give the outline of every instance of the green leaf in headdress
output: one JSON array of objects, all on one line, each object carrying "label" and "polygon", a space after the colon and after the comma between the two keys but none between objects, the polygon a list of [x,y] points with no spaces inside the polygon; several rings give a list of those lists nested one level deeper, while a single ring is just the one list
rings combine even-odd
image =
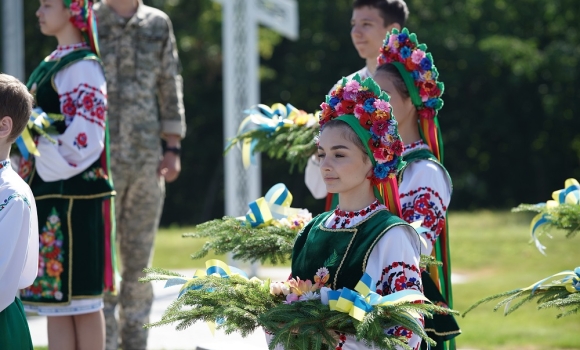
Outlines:
[{"label": "green leaf in headdress", "polygon": [[442,94],[444,91],[444,83],[442,82],[437,82],[437,84],[436,84],[439,89],[441,92]]},{"label": "green leaf in headdress", "polygon": [[390,101],[390,95],[388,95],[385,91],[381,91],[381,94],[379,96],[380,99],[385,101],[388,102]]},{"label": "green leaf in headdress", "polygon": [[393,28],[391,31],[391,34],[399,34],[399,30],[397,28]]},{"label": "green leaf in headdress", "polygon": [[343,87],[347,84],[348,80],[346,77],[343,77],[341,82],[341,86]]},{"label": "green leaf in headdress", "polygon": [[434,108],[436,110],[438,110],[442,108],[443,106],[443,100],[441,98],[437,98],[436,101]]},{"label": "green leaf in headdress", "polygon": [[366,88],[370,91],[374,93],[376,96],[380,96],[381,92],[381,90],[377,83],[371,78],[367,78],[362,84],[362,86]]},{"label": "green leaf in headdress", "polygon": [[360,84],[362,84],[362,81],[360,76],[357,72],[353,77],[352,80],[356,81]]},{"label": "green leaf in headdress", "polygon": [[330,101],[332,97],[333,96],[327,95],[326,96],[325,101],[327,104],[331,102]]},{"label": "green leaf in headdress", "polygon": [[426,53],[426,58],[428,58],[431,62],[433,66],[434,64],[433,58],[431,53]]},{"label": "green leaf in headdress", "polygon": [[423,51],[424,52],[426,52],[427,48],[427,45],[423,43],[422,44],[418,44],[417,48]]},{"label": "green leaf in headdress", "polygon": [[409,38],[415,45],[419,45],[416,34],[415,33],[411,33],[409,36]]}]

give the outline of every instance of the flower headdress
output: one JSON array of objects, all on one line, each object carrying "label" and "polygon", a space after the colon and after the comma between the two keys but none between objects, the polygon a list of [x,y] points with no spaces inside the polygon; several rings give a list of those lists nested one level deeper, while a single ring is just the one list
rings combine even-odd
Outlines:
[{"label": "flower headdress", "polygon": [[90,46],[92,51],[99,56],[98,38],[96,18],[93,11],[93,0],[63,0],[66,7],[71,11],[72,15],[69,20],[74,26],[80,30],[85,40]]},{"label": "flower headdress", "polygon": [[415,33],[410,33],[406,27],[400,32],[395,28],[386,37],[377,60],[378,66],[386,64],[392,64],[398,69],[407,87],[412,102],[418,111],[421,133],[434,155],[441,161],[443,160],[443,145],[437,115],[443,104],[442,96],[444,89],[444,84],[438,81],[439,74],[434,64],[432,54],[426,52],[427,48],[426,44],[419,44]]},{"label": "flower headdress", "polygon": [[370,77],[361,82],[360,77],[357,73],[350,81],[346,78],[336,87],[321,105],[322,110],[319,115],[319,123],[322,131],[325,124],[332,120],[340,120],[348,124],[360,138],[373,165],[373,173],[370,178],[378,198],[388,206],[390,211],[400,216],[400,205],[396,175],[403,164],[402,155],[404,146],[398,132],[397,123],[392,113],[392,109],[389,103],[389,97]]}]

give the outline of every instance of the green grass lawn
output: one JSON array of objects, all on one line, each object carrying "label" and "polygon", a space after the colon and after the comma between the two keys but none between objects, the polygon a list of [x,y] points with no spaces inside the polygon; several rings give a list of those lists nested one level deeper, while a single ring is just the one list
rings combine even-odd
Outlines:
[{"label": "green grass lawn", "polygon": [[[578,252],[580,237],[566,239],[563,232],[552,231],[553,239],[542,237],[542,241],[547,247],[547,257],[540,254],[533,244],[529,244],[529,225],[532,215],[498,212],[481,211],[473,213],[450,212],[450,236],[453,272],[466,276],[467,283],[454,285],[454,307],[459,311],[465,310],[477,300],[490,295],[529,285],[552,274],[580,266],[580,256]],[[464,333],[456,339],[460,349],[536,350],[545,349],[580,349],[580,314],[556,320],[557,310],[537,310],[535,305],[528,304],[509,316],[503,316],[502,310],[493,313],[493,303],[487,303],[472,311],[464,318],[458,319]],[[182,238],[181,234],[192,230],[192,228],[161,229],[157,237],[153,266],[171,269],[199,268],[204,266],[205,259],[214,258],[225,259],[225,256],[211,256],[198,260],[191,260],[189,256],[202,245],[203,241],[190,238]]]}]

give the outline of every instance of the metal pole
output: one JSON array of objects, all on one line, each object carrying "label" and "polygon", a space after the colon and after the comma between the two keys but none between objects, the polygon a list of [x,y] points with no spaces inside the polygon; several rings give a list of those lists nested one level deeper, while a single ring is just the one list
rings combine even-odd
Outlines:
[{"label": "metal pole", "polygon": [[2,69],[3,72],[14,76],[22,81],[25,81],[24,56],[24,32],[23,9],[23,1],[19,0],[2,0],[2,60],[3,64]]}]

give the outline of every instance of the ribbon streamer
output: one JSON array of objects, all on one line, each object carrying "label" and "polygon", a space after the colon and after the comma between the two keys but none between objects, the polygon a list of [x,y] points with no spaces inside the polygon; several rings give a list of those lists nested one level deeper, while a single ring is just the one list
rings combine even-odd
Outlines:
[{"label": "ribbon streamer", "polygon": [[[565,181],[565,188],[561,190],[555,191],[552,194],[553,200],[549,200],[545,203],[539,205],[545,205],[548,209],[557,207],[562,204],[579,205],[580,203],[580,184],[576,179],[570,178]],[[546,247],[541,244],[536,233],[539,228],[551,222],[549,213],[540,213],[533,218],[530,225],[531,236],[537,248],[542,254],[546,255],[545,252]]]},{"label": "ribbon streamer", "polygon": [[239,217],[238,219],[246,222],[249,226],[253,227],[264,226],[270,224],[272,220],[279,220],[290,216],[297,215],[300,211],[300,209],[290,207],[293,199],[293,196],[284,184],[278,183],[270,188],[264,197],[262,197],[250,203],[249,204],[249,210],[245,217]]},{"label": "ribbon streamer", "polygon": [[[409,289],[382,296],[372,291],[372,287],[375,283],[369,275],[365,273],[355,287],[355,291],[345,288],[340,291],[328,291],[329,306],[331,310],[347,313],[352,317],[360,321],[370,312],[376,307],[398,304],[398,303],[422,301],[431,302],[420,292],[415,290]],[[418,326],[422,325],[416,320]],[[411,315],[415,317],[418,315]]]},{"label": "ribbon streamer", "polygon": [[[572,270],[563,271],[552,275],[537,282],[527,287],[520,290],[523,291],[531,290],[532,294],[539,290],[557,286],[565,286],[567,291],[570,293],[575,293],[580,292],[580,266]],[[543,283],[547,281],[559,276],[566,276],[563,278],[558,280],[552,281],[547,284]]]},{"label": "ribbon streamer", "polygon": [[[299,110],[290,104],[284,105],[280,103],[276,103],[269,107],[263,104],[258,104],[243,112],[249,116],[243,120],[238,129],[238,136],[255,128],[266,131],[269,135],[282,127],[287,127],[293,125],[304,125],[309,126],[314,125],[317,121],[315,117],[303,111]],[[258,141],[248,138],[242,141],[242,158],[244,167],[248,168],[251,164],[255,164],[254,149]]]},{"label": "ribbon streamer", "polygon": [[51,142],[56,144],[56,141],[49,136],[45,131],[48,128],[56,121],[64,120],[64,116],[59,114],[48,114],[44,112],[39,108],[33,109],[26,127],[21,134],[15,141],[16,144],[22,156],[26,160],[28,160],[31,154],[37,156],[41,156],[34,141],[31,130],[40,134],[46,138]]}]

